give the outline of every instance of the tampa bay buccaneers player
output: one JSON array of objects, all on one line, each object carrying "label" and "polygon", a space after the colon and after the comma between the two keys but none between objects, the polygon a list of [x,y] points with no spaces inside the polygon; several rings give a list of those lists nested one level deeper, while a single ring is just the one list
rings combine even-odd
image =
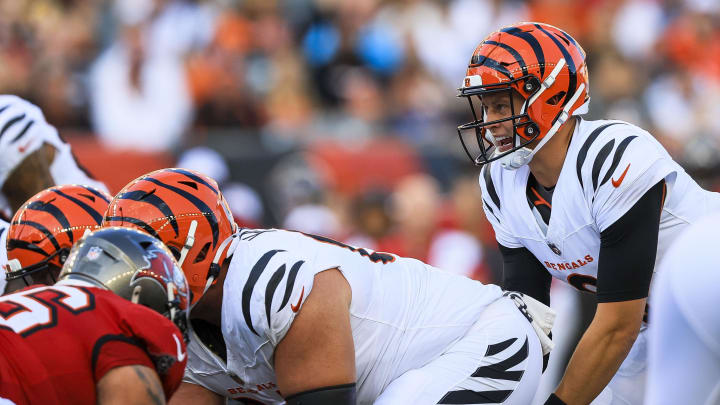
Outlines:
[{"label": "tampa bay buccaneers player", "polygon": [[14,213],[28,198],[42,190],[55,185],[72,184],[85,184],[107,192],[105,185],[94,179],[77,163],[69,145],[63,141],[54,127],[47,122],[40,108],[22,98],[12,95],[0,95],[0,217],[10,218]]},{"label": "tampa bay buccaneers player", "polygon": [[523,301],[521,295],[504,293],[497,286],[487,285],[431,267],[419,261],[351,246],[320,236],[277,229],[234,229],[234,222],[215,181],[197,173],[182,169],[164,169],[137,178],[117,194],[106,212],[106,224],[141,227],[161,239],[174,251],[193,291],[192,333],[185,382],[173,399],[172,404],[222,404],[225,397],[251,403],[284,404],[430,404],[483,403],[528,404],[533,398],[540,378],[543,354],[551,348],[546,334],[554,316],[547,307],[534,300]]},{"label": "tampa bay buccaneers player", "polygon": [[49,188],[40,192],[28,200],[16,213],[5,236],[8,261],[4,277],[8,284],[4,292],[11,292],[31,284],[53,284],[57,279],[61,269],[67,258],[71,248],[84,234],[97,228],[101,225],[103,215],[112,197],[106,193],[91,186],[79,185],[63,185]]},{"label": "tampa bay buccaneers player", "polygon": [[141,231],[125,228],[105,228],[88,234],[75,244],[63,268],[59,282],[51,286],[34,286],[0,297],[0,396],[22,404],[164,404],[180,384],[186,362],[185,336],[186,314],[190,296],[187,284],[172,255],[161,242]]},{"label": "tampa bay buccaneers player", "polygon": [[560,29],[543,23],[521,22],[501,29],[485,38],[473,52],[459,95],[470,102],[472,121],[457,128],[464,148],[475,165],[482,166],[479,179],[485,213],[493,227],[504,261],[503,288],[520,291],[548,304],[552,276],[580,290],[597,294],[597,308],[594,318],[578,344],[558,388],[546,402],[552,404],[642,404],[646,369],[646,301],[656,261],[661,260],[671,241],[687,226],[709,212],[720,212],[720,195],[703,190],[670,156],[651,134],[629,123],[615,120],[590,121],[581,117],[589,108],[588,75],[584,51],[574,38]]}]

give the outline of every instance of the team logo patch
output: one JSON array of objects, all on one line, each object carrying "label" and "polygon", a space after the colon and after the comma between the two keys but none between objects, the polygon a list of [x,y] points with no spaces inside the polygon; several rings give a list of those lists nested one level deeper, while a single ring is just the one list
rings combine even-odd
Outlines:
[{"label": "team logo patch", "polygon": [[86,257],[90,260],[95,260],[99,258],[103,251],[100,247],[94,246],[92,246],[88,251],[86,255]]}]

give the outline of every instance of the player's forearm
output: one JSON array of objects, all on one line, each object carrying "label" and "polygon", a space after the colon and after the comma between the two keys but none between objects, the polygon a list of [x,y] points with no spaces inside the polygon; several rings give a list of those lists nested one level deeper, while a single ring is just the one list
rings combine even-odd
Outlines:
[{"label": "player's forearm", "polygon": [[637,336],[637,329],[626,329],[608,330],[591,324],[579,342],[562,379],[556,391],[556,395],[568,405],[583,404],[588,404],[605,388],[619,368],[629,352]]}]

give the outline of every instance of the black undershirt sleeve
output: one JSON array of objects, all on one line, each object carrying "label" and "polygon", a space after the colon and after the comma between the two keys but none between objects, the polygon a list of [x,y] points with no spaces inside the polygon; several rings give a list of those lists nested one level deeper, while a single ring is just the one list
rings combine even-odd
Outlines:
[{"label": "black undershirt sleeve", "polygon": [[552,278],[550,274],[535,256],[526,247],[516,248],[509,248],[499,244],[498,245],[503,257],[503,273],[502,288],[506,290],[519,292],[528,295],[549,306],[550,304],[550,286]]},{"label": "black undershirt sleeve", "polygon": [[658,243],[659,224],[665,192],[665,182],[662,180],[645,193],[632,208],[619,219],[603,231],[600,236],[601,240],[597,277],[597,302],[616,302],[633,300],[647,297],[654,268]]}]

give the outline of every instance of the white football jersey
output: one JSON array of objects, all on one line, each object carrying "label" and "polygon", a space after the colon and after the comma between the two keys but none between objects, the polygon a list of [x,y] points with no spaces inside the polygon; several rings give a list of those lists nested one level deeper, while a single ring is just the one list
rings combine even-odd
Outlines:
[{"label": "white football jersey", "polygon": [[[56,129],[51,125],[47,123],[41,110],[36,106],[16,96],[10,95],[0,95],[0,188],[4,184],[10,174],[27,156],[36,151],[45,143],[52,145],[56,150],[50,169],[55,185],[74,184],[89,185],[104,191],[108,191],[104,184],[91,178],[78,166],[72,154],[70,145],[62,141]],[[9,217],[12,213],[4,195],[0,191],[0,211]]]},{"label": "white football jersey", "polygon": [[527,201],[526,188],[530,172],[528,165],[513,171],[504,169],[498,164],[485,165],[481,171],[480,178],[485,213],[492,225],[499,243],[509,248],[525,247],[545,266],[552,276],[568,283],[581,290],[595,291],[600,247],[600,233],[624,215],[652,186],[665,178],[667,190],[661,215],[656,263],[661,260],[669,245],[682,229],[708,212],[720,212],[720,194],[704,190],[675,162],[651,134],[633,125],[620,121],[590,121],[579,119],[574,132],[552,199],[552,211],[547,230],[540,226]]},{"label": "white football jersey", "polygon": [[9,225],[10,224],[0,219],[0,295],[4,294],[5,288],[7,283],[5,277],[5,267],[8,261],[7,258],[7,244],[6,244]]},{"label": "white football jersey", "polygon": [[239,244],[233,255],[225,282],[222,309],[222,331],[227,347],[227,366],[201,345],[191,343],[185,380],[200,384],[224,396],[234,398],[249,398],[270,403],[284,403],[277,389],[273,363],[273,354],[276,346],[282,340],[312,289],[315,274],[324,270],[339,268],[353,290],[350,310],[357,376],[358,403],[372,403],[389,383],[407,371],[421,367],[440,355],[450,345],[466,334],[486,306],[501,297],[502,289],[440,270],[416,260],[354,247],[316,236],[285,230],[246,230],[241,231]]}]

